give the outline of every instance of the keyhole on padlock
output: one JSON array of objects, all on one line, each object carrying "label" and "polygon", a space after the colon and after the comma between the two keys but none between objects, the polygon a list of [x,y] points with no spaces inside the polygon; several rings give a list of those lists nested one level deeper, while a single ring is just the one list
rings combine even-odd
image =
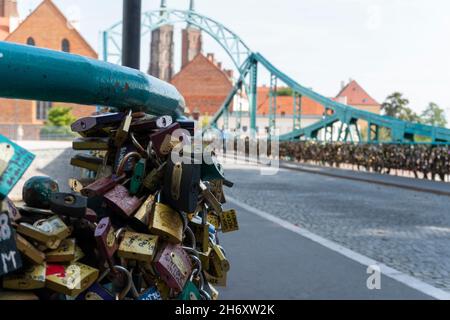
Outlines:
[{"label": "keyhole on padlock", "polygon": [[73,196],[66,196],[64,200],[66,204],[69,204],[70,205],[75,203],[75,197]]}]

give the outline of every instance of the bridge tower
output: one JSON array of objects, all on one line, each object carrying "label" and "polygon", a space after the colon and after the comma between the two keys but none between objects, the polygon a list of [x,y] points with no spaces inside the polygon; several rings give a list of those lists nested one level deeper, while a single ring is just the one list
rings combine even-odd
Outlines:
[{"label": "bridge tower", "polygon": [[[151,41],[150,66],[148,72],[151,75],[168,82],[171,80],[174,72],[174,25],[166,24],[157,29],[152,31]],[[165,10],[167,6],[166,0],[161,0],[161,10]]]},{"label": "bridge tower", "polygon": [[19,16],[17,6],[17,0],[0,0],[0,41],[5,39],[19,24]]},{"label": "bridge tower", "polygon": [[[196,56],[202,52],[202,33],[200,29],[193,27],[189,22],[187,26],[183,31],[182,29],[182,68],[195,58]],[[190,6],[189,11],[194,13],[195,7],[194,0],[190,0]]]}]

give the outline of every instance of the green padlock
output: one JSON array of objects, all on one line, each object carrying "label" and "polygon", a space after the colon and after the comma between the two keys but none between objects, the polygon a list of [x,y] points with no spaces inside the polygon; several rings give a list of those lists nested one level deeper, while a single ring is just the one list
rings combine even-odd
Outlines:
[{"label": "green padlock", "polygon": [[214,155],[212,155],[207,159],[203,158],[201,169],[201,179],[204,181],[221,180],[225,180],[224,174],[224,170],[222,166]]},{"label": "green padlock", "polygon": [[190,301],[194,300],[203,300],[201,295],[197,287],[196,286],[192,281],[188,281],[185,286],[181,294],[179,295],[178,300]]},{"label": "green padlock", "polygon": [[54,180],[48,177],[41,176],[37,176],[30,179],[25,183],[22,192],[23,200],[28,207],[42,209],[50,209],[50,201],[49,201],[51,193],[59,192],[59,188],[58,183]]},{"label": "green padlock", "polygon": [[138,193],[142,186],[146,171],[146,159],[140,159],[138,163],[135,165],[133,175],[131,180],[129,194],[134,195]]}]

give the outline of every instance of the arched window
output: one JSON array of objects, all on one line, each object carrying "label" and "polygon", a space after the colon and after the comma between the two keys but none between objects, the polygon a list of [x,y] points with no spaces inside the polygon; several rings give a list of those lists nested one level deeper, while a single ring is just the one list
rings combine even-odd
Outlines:
[{"label": "arched window", "polygon": [[34,46],[35,46],[35,42],[34,38],[30,37],[28,37],[27,41],[27,45]]},{"label": "arched window", "polygon": [[62,41],[61,48],[62,46],[62,51],[66,52],[70,52],[70,43],[67,39],[63,39]]}]

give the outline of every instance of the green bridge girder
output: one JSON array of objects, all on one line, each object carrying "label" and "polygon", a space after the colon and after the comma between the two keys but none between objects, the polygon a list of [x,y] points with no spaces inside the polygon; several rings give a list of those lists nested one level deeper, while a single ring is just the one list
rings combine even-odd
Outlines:
[{"label": "green bridge girder", "polygon": [[[292,89],[294,96],[306,97],[322,105],[326,111],[323,119],[305,128],[301,128],[299,103],[294,102],[294,118],[292,131],[279,137],[281,141],[302,139],[318,139],[318,133],[322,130],[327,130],[340,123],[339,129],[338,140],[353,140],[353,135],[349,132],[352,126],[356,127],[356,133],[360,139],[361,133],[357,122],[362,121],[367,122],[368,142],[378,141],[380,128],[386,128],[390,131],[391,142],[402,143],[414,143],[416,136],[427,137],[434,143],[445,143],[450,144],[450,133],[449,129],[409,122],[360,110],[325,97],[308,88],[301,85],[273,65],[259,53],[252,52],[239,36],[217,21],[191,10],[181,10],[163,8],[147,12],[142,15],[143,36],[164,25],[184,22],[196,27],[205,32],[221,45],[233,62],[239,73],[238,77],[233,88],[219,110],[211,121],[209,127],[216,127],[219,120],[224,118],[224,124],[228,126],[229,110],[230,106],[236,94],[242,89],[248,95],[250,106],[250,128],[256,130],[258,64],[268,70],[272,77],[272,84],[279,80]],[[103,33],[104,37],[104,60],[120,64],[121,50],[121,28],[122,22],[118,22]],[[276,113],[270,115],[270,127],[276,125]],[[276,91],[271,93],[271,104],[276,103]],[[276,105],[272,105],[271,110],[276,112]]]}]

